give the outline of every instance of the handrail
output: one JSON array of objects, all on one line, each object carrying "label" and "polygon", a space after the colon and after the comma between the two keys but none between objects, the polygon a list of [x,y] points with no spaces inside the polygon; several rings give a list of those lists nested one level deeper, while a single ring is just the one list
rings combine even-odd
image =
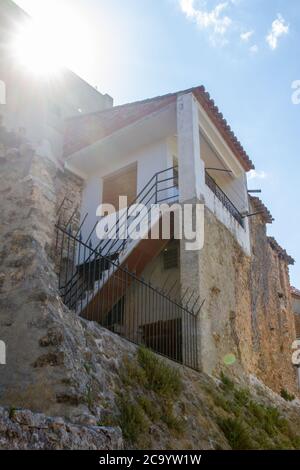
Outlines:
[{"label": "handrail", "polygon": [[210,174],[209,174],[206,169],[205,174],[205,178],[207,186],[208,186],[215,195],[227,209],[240,225],[244,228],[244,220],[241,214],[234,204],[225,193],[219,186]]},{"label": "handrail", "polygon": [[[117,220],[115,225],[111,229],[108,235],[116,230],[116,234],[118,234],[120,230],[120,224],[122,216],[126,216],[122,223],[127,221],[131,215],[128,213],[135,203],[136,204],[143,193],[148,190],[143,196],[139,203],[142,203],[151,191],[156,188],[154,195],[150,197],[146,204],[147,204],[151,201],[152,197],[155,197],[155,202],[156,204],[164,202],[176,197],[175,196],[158,200],[157,195],[157,185],[166,180],[159,180],[159,175],[167,173],[171,170],[175,171],[179,167],[175,166],[160,171],[155,173],[152,177],[140,192],[133,202],[129,205],[126,211],[122,213],[121,217]],[[95,250],[98,250],[102,253],[109,245],[109,251],[113,248],[120,239],[111,239],[107,238],[102,240],[96,245]],[[65,287],[73,282],[77,275],[76,271],[68,282]],[[88,263],[90,258],[89,257],[83,262]],[[173,177],[167,179],[169,180],[174,179],[174,175]],[[150,189],[148,189],[153,181],[154,181]],[[93,227],[93,232],[97,225],[97,224]],[[107,252],[105,256],[110,255]],[[122,242],[126,243],[126,239]],[[92,233],[91,233],[89,238],[91,237]],[[173,186],[178,189],[175,185]],[[149,209],[147,213],[149,213]],[[92,247],[88,247],[89,249]],[[114,253],[111,254],[114,255]]]},{"label": "handrail", "polygon": [[[77,270],[78,276],[71,286],[67,284],[61,285],[59,290],[63,301],[68,308],[87,320],[96,321],[105,328],[138,345],[143,345],[164,356],[176,362],[198,370],[198,318],[203,304],[195,291],[185,299],[187,290],[183,296],[178,296],[178,291],[173,299],[170,294],[174,288],[164,292],[165,285],[157,287],[150,282],[146,280],[102,254],[64,227],[56,223],[56,229],[58,233],[58,245],[57,245],[59,276],[66,280]],[[81,250],[83,251],[85,260],[90,259],[79,268],[76,262]]]},{"label": "handrail", "polygon": [[[109,232],[106,238],[100,241],[96,248],[98,249],[105,250],[110,243],[112,243],[109,249],[113,248],[118,241],[109,238],[109,234],[113,233],[118,234],[120,230],[120,226],[127,221],[131,215],[129,210],[137,203],[143,203],[151,191],[155,188],[154,198],[155,196],[155,203],[158,203],[157,198],[157,193],[163,191],[158,189],[159,184],[167,181],[174,180],[174,176],[160,180],[158,179],[159,175],[164,174],[171,170],[176,170],[177,166],[174,167],[170,167],[165,170],[162,170],[154,174],[136,198],[121,215]],[[162,189],[166,191],[171,189],[175,186]],[[155,181],[149,189],[149,187],[153,180]],[[151,201],[152,197],[146,203],[147,205]],[[164,198],[163,199],[158,202],[164,202]],[[168,200],[172,198],[166,198],[165,200]],[[143,193],[147,190],[146,194]],[[141,199],[142,193],[143,197]]]},{"label": "handrail", "polygon": [[[129,275],[132,279],[154,291],[160,296],[170,301],[178,307],[179,307],[191,315],[196,316],[198,315],[189,310],[180,303],[179,303],[174,299],[172,299],[162,292],[157,290],[155,287],[148,283],[143,279],[138,277],[133,273],[127,270],[125,267],[121,266],[113,261],[108,257],[98,252],[97,249],[94,249],[85,243],[77,237],[71,234],[63,228],[55,224],[55,228],[72,240],[91,252],[91,258],[94,254],[95,257],[94,260],[104,260],[114,268],[120,271]],[[61,286],[61,289],[63,289],[67,286]]]}]

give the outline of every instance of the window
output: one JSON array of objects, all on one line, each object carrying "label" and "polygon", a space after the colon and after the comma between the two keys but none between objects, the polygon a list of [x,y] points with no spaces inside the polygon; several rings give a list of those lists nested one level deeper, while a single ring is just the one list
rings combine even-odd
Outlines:
[{"label": "window", "polygon": [[0,80],[0,105],[5,105],[6,103],[6,86],[4,81],[2,80]]},{"label": "window", "polygon": [[179,256],[178,255],[179,251],[178,249],[178,245],[172,244],[166,248],[163,253],[163,268],[166,270],[174,268],[177,268],[179,264],[178,261]]}]

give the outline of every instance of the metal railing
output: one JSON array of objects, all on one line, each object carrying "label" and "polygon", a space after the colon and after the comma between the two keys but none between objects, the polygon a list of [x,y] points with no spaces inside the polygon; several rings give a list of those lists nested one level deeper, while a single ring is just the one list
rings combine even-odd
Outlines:
[{"label": "metal railing", "polygon": [[143,204],[147,210],[146,218],[153,204],[169,203],[168,204],[178,201],[179,194],[178,183],[178,172],[177,167],[171,167],[156,173],[155,173],[128,208],[119,215],[114,226],[110,228],[109,232],[106,234],[106,238],[100,241],[97,247],[103,254],[107,256],[116,252],[120,253],[120,252],[125,250],[128,243],[131,238],[129,231],[127,238],[121,242],[118,236],[124,231],[124,227],[128,227],[131,221],[136,217],[135,212],[135,204]]},{"label": "metal railing", "polygon": [[188,301],[178,299],[171,299],[169,295],[120,266],[112,257],[102,256],[100,249],[93,249],[90,244],[84,243],[78,233],[72,234],[72,228],[62,227],[56,224],[56,248],[59,279],[59,290],[64,303],[72,310],[86,319],[96,321],[104,327],[134,343],[145,346],[160,354],[194,369],[198,370],[197,338],[198,316],[201,309],[198,297],[195,303],[188,293]]},{"label": "metal railing", "polygon": [[[147,212],[145,216],[147,218],[153,204],[170,203],[176,202],[179,196],[178,181],[178,172],[177,167],[172,167],[165,170],[155,173],[138,195],[134,201],[130,205],[125,212],[118,216],[115,225],[111,227],[105,238],[100,240],[95,249],[104,256],[112,260],[119,262],[121,253],[125,251],[127,246],[131,239],[129,230],[126,239],[118,238],[123,228],[129,226],[133,218],[134,204],[143,204],[146,208]],[[91,239],[92,235],[96,229],[98,222],[96,222],[85,243],[87,248],[92,248],[92,244]],[[85,259],[85,252],[83,249],[83,253],[79,251],[79,256],[77,261],[77,265],[89,262],[89,258]],[[77,282],[78,271],[75,271],[72,278],[68,280],[68,284],[72,286],[72,284]],[[88,215],[87,213],[75,235],[81,237],[81,230]],[[70,228],[73,216],[77,212],[75,210],[65,226]],[[59,212],[58,226],[61,226],[62,214]]]},{"label": "metal railing", "polygon": [[223,205],[230,213],[240,225],[244,228],[244,219],[242,215],[229,198],[224,192],[218,185],[215,180],[211,177],[207,171],[206,170],[205,175],[206,184],[215,195],[221,202]]}]

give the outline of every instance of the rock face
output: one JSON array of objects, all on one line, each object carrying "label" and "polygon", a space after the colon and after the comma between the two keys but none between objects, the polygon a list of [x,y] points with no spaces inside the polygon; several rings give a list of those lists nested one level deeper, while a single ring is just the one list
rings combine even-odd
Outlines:
[{"label": "rock face", "polygon": [[103,450],[121,450],[123,446],[122,434],[120,429],[116,428],[92,426],[81,426],[72,424],[67,422],[61,418],[51,418],[41,414],[35,414],[27,410],[6,410],[0,407],[0,450]]},{"label": "rock face", "polygon": [[[93,414],[98,417],[101,404],[113,396],[111,385],[113,371],[123,356],[118,357],[120,339],[106,332],[97,325],[92,326],[69,311],[63,304],[58,294],[57,276],[52,256],[57,208],[63,196],[63,189],[68,192],[68,184],[74,188],[71,196],[73,200],[80,194],[80,184],[76,185],[68,173],[62,173],[53,161],[35,152],[26,142],[1,128],[0,139],[1,143],[0,152],[1,163],[0,186],[1,195],[0,202],[1,217],[0,236],[0,339],[5,342],[7,363],[1,366],[0,383],[0,403],[4,406],[28,409],[54,416],[64,416],[82,424],[85,417]],[[92,357],[94,366],[90,365]]]},{"label": "rock face", "polygon": [[230,366],[231,373],[237,377],[245,372],[256,375],[267,385],[278,393],[284,388],[294,394],[299,394],[295,368],[292,363],[292,344],[296,337],[292,308],[288,264],[289,260],[272,244],[267,236],[265,222],[259,217],[253,217],[251,221],[251,241],[252,257],[247,257],[229,231],[216,218],[210,211],[206,209],[205,220],[205,244],[200,253],[200,294],[205,303],[201,312],[199,330],[203,370],[209,374],[219,375],[221,370],[227,369],[226,358],[234,353],[236,362]]}]

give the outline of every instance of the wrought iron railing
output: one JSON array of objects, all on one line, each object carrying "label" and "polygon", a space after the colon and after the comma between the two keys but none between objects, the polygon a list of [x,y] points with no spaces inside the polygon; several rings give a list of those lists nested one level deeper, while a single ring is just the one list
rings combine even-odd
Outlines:
[{"label": "wrought iron railing", "polygon": [[230,213],[240,225],[244,228],[244,219],[242,215],[229,198],[224,192],[218,185],[215,180],[211,177],[207,171],[205,173],[206,184],[215,195],[221,202],[223,205]]},{"label": "wrought iron railing", "polygon": [[142,204],[146,207],[147,213],[144,217],[148,217],[151,207],[155,204],[169,203],[177,202],[179,197],[178,180],[178,171],[177,167],[171,167],[156,173],[155,173],[128,208],[119,215],[114,226],[110,228],[109,232],[106,234],[106,238],[100,241],[97,247],[102,253],[107,256],[114,253],[124,251],[131,237],[130,236],[131,234],[129,230],[127,239],[120,241],[119,236],[120,233],[124,232],[124,227],[128,227],[135,216],[135,204]]},{"label": "wrought iron railing", "polygon": [[[101,253],[102,255],[119,262],[122,253],[124,253],[131,239],[130,228],[127,232],[127,238],[121,238],[120,235],[132,222],[135,204],[143,204],[147,212],[144,216],[148,218],[149,213],[153,204],[170,203],[176,202],[179,196],[178,181],[178,172],[177,167],[172,167],[154,174],[129,207],[118,216],[116,222],[103,239],[100,240],[95,249]],[[88,248],[92,246],[91,242],[92,234],[96,231],[97,221],[85,242]],[[76,264],[86,263],[90,260],[85,258],[85,252],[80,254]],[[88,215],[87,213],[75,235],[81,237],[81,230]],[[72,278],[68,281],[71,284],[76,281],[79,272],[75,271]],[[72,218],[76,212],[75,210],[65,227],[71,227]],[[61,226],[62,214],[59,212],[58,226]],[[83,255],[84,259],[81,258]]]},{"label": "wrought iron railing", "polygon": [[123,267],[112,257],[102,256],[100,249],[93,249],[90,244],[84,243],[78,233],[73,234],[71,227],[66,228],[56,225],[56,248],[59,279],[59,289],[63,302],[72,310],[86,319],[96,321],[104,327],[134,343],[145,346],[162,355],[197,370],[198,366],[198,350],[197,339],[198,317],[201,308],[200,301],[185,293],[182,299],[178,298],[173,299],[165,292],[133,274]]}]

